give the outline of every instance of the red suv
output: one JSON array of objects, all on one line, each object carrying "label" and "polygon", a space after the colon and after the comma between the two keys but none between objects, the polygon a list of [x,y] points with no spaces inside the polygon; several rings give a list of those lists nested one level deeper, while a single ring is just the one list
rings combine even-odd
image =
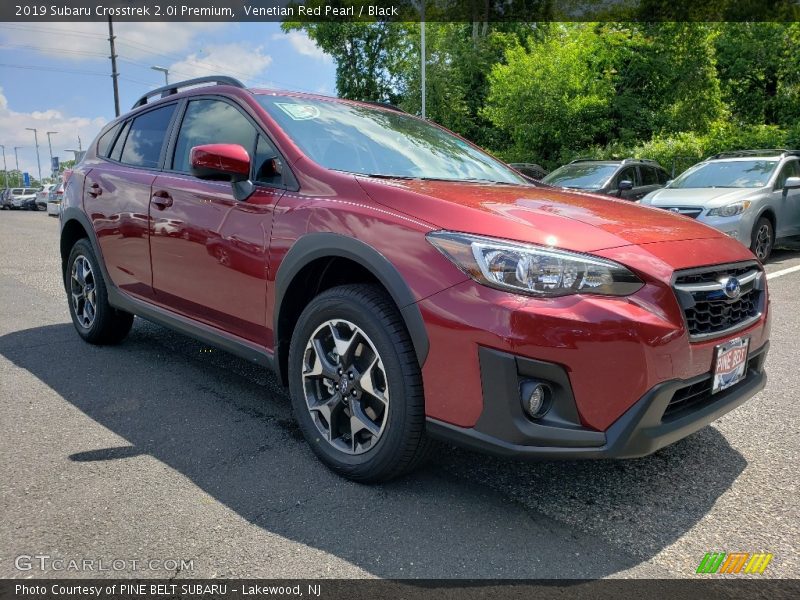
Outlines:
[{"label": "red suv", "polygon": [[686,436],[744,402],[764,387],[769,328],[766,280],[761,266],[747,248],[716,230],[679,215],[585,193],[560,190],[531,181],[458,136],[392,107],[295,93],[249,90],[233,79],[218,76],[176,84],[150,92],[127,114],[104,128],[68,181],[61,218],[63,276],[74,326],[87,342],[106,345],[124,339],[136,314],[272,368],[290,391],[295,417],[312,450],[333,470],[358,481],[383,481],[419,465],[435,437],[505,456],[557,458],[641,457]]}]

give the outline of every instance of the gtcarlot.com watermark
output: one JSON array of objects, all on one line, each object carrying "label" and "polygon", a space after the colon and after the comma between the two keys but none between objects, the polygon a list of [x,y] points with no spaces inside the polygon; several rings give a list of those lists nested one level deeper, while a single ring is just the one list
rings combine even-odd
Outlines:
[{"label": "gtcarlot.com watermark", "polygon": [[194,559],[134,559],[112,558],[72,558],[53,556],[42,554],[34,555],[20,555],[15,558],[15,568],[20,571],[49,572],[122,572],[161,571],[172,572],[183,571],[194,572]]}]

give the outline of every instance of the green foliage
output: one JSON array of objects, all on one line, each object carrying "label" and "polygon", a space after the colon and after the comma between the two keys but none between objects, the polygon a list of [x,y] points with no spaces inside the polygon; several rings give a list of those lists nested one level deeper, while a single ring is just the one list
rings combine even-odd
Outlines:
[{"label": "green foliage", "polygon": [[495,64],[489,77],[489,90],[484,115],[510,136],[511,147],[507,153],[524,160],[524,154],[532,152],[539,160],[546,162],[555,158],[564,150],[576,150],[602,138],[612,125],[610,106],[614,93],[613,84],[607,71],[602,68],[597,35],[586,25],[559,29],[542,41],[532,43],[530,50],[520,45],[510,48],[506,53],[506,64]]},{"label": "green foliage", "polygon": [[[426,24],[427,116],[508,160],[540,163],[551,169],[577,156],[637,156],[654,158],[670,169],[674,161],[677,171],[710,154],[731,148],[800,147],[800,23],[622,22],[586,23],[430,23]],[[337,62],[337,93],[346,98],[390,101],[415,114],[420,111],[420,24],[411,22],[377,23],[298,23],[284,23],[284,30],[301,29]],[[731,0],[724,10],[734,10],[739,5]]]}]

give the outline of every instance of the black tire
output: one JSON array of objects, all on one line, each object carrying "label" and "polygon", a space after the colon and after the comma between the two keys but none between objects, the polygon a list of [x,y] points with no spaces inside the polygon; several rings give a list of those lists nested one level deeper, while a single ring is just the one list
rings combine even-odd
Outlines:
[{"label": "black tire", "polygon": [[[314,298],[303,311],[295,327],[290,344],[288,372],[293,411],[304,437],[320,460],[335,472],[349,479],[363,483],[383,482],[405,474],[421,465],[429,454],[431,443],[425,433],[425,412],[421,372],[411,340],[401,316],[390,297],[379,286],[360,284],[334,287]],[[334,446],[320,430],[312,415],[306,396],[306,382],[303,369],[312,336],[328,321],[344,320],[360,329],[376,352],[380,362],[386,390],[390,392],[381,432],[372,446],[361,454],[349,454]],[[342,405],[345,415],[352,410],[346,400]]]},{"label": "black tire", "polygon": [[[114,308],[108,302],[107,290],[98,261],[89,241],[84,238],[75,243],[68,258],[65,276],[65,284],[71,317],[78,334],[86,341],[92,344],[102,345],[117,344],[125,338],[131,329],[134,315]],[[74,301],[72,291],[79,289],[79,285],[73,288],[73,268],[76,262],[86,260],[91,270],[91,284],[87,274],[86,283],[82,289],[86,290],[90,284],[91,289],[82,301],[84,306],[88,301],[88,296],[94,299],[93,317],[89,323],[80,309],[81,304]]]},{"label": "black tire", "polygon": [[771,220],[766,217],[760,217],[754,227],[751,237],[751,250],[761,262],[765,262],[769,257],[774,247],[775,239],[775,233]]}]

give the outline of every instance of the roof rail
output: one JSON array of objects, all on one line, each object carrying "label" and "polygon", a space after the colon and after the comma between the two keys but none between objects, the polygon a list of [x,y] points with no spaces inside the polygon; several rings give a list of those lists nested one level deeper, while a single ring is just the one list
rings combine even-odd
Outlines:
[{"label": "roof rail", "polygon": [[614,159],[600,159],[589,157],[581,157],[579,158],[574,159],[567,164],[579,163],[578,162],[600,161],[611,160],[616,160]]},{"label": "roof rail", "polygon": [[756,149],[753,150],[724,151],[710,156],[707,160],[726,158],[746,157],[751,156],[775,156],[800,155],[800,150],[778,149]]},{"label": "roof rail", "polygon": [[644,158],[628,158],[621,161],[625,164],[633,162],[638,162],[656,165],[661,166],[656,160]]},{"label": "roof rail", "polygon": [[204,84],[227,85],[244,89],[246,86],[240,81],[234,78],[226,76],[207,76],[178,82],[157,88],[141,96],[133,106],[134,109],[147,104],[149,99],[158,95],[162,98],[178,93],[180,89]]}]

